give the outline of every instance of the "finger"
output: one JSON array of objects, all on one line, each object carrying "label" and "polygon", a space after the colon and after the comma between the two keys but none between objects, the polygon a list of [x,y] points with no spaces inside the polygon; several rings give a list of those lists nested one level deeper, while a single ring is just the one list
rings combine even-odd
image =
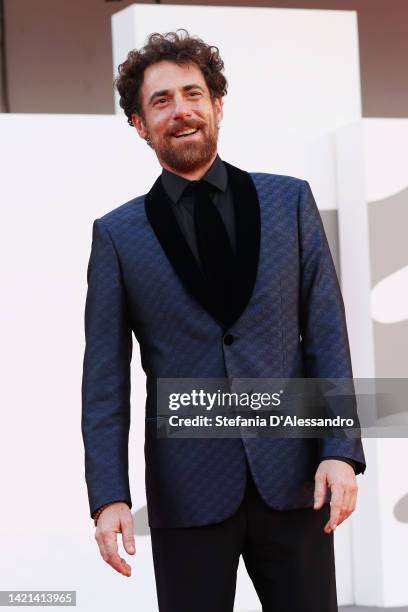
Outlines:
[{"label": "finger", "polygon": [[341,524],[345,519],[349,517],[355,508],[356,497],[357,489],[357,484],[355,478],[344,486],[344,494],[342,502],[342,506],[340,516],[338,521],[337,526]]},{"label": "finger", "polygon": [[329,520],[326,525],[325,529],[327,533],[335,530],[341,520],[343,510],[344,488],[342,485],[332,485],[331,489],[332,493],[330,507],[330,516]]},{"label": "finger", "polygon": [[113,565],[110,559],[109,552],[104,544],[104,540],[102,538],[100,533],[99,535],[100,537],[98,541],[99,550],[102,557],[105,562],[109,564],[113,567],[118,571],[124,575],[131,575],[131,568],[127,565],[125,560],[119,558],[121,566],[120,569]]},{"label": "finger", "polygon": [[340,518],[343,506],[344,490],[343,485],[332,485],[331,489],[332,493],[330,506],[331,506],[330,514],[330,518],[324,529],[325,533],[329,533],[336,528],[339,523]]},{"label": "finger", "polygon": [[322,473],[317,473],[315,477],[314,503],[314,509],[317,510],[321,508],[325,499],[327,491],[326,478]]},{"label": "finger", "polygon": [[355,480],[349,488],[347,496],[346,509],[347,516],[350,516],[354,511],[356,507],[357,496],[358,488],[357,483]]},{"label": "finger", "polygon": [[122,539],[124,548],[128,554],[135,554],[135,547],[134,528],[132,516],[129,512],[124,519],[121,519],[121,523]]},{"label": "finger", "polygon": [[125,559],[121,558],[118,553],[118,548],[116,536],[116,532],[109,531],[105,533],[102,532],[102,536],[104,548],[104,560],[116,570],[124,575],[130,576],[131,572],[130,566],[126,563]]},{"label": "finger", "polygon": [[340,510],[340,514],[337,521],[337,527],[351,514],[350,510],[352,502],[352,495],[353,487],[351,482],[343,486],[343,497]]},{"label": "finger", "polygon": [[99,549],[101,555],[104,560],[105,556],[105,549],[101,535],[101,534],[98,529],[95,533],[95,538],[97,542]]}]

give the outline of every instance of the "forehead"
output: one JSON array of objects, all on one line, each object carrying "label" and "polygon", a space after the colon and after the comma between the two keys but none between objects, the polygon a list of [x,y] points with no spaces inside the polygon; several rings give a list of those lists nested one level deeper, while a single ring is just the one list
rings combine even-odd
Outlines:
[{"label": "forehead", "polygon": [[181,88],[186,85],[197,84],[208,90],[204,77],[199,67],[193,61],[186,64],[179,64],[166,60],[162,60],[146,68],[141,89],[142,98],[145,102],[156,90],[171,90]]}]

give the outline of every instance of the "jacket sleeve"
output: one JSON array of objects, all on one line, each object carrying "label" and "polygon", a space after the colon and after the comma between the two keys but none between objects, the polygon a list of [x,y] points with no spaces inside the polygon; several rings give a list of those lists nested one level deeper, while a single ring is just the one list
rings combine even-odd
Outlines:
[{"label": "jacket sleeve", "polygon": [[[300,287],[300,310],[299,314],[304,364],[307,377],[318,379],[349,379],[350,395],[344,399],[342,407],[337,399],[331,412],[341,415],[343,410],[346,417],[354,416],[357,424],[356,431],[360,432],[357,413],[351,361],[344,306],[336,272],[319,212],[308,181],[302,181],[300,193],[298,210],[301,276]],[[361,437],[323,437],[318,439],[320,456],[321,460],[336,456],[347,458],[356,462],[356,473],[364,473],[366,466]]]},{"label": "jacket sleeve", "polygon": [[132,507],[128,474],[128,442],[130,423],[130,365],[132,357],[132,335],[119,259],[110,235],[102,220],[96,219],[93,224],[92,244],[87,273],[88,286],[85,307],[85,349],[83,361],[82,390],[82,416],[81,425],[85,454],[85,474],[91,516],[99,507],[108,502],[122,500]]}]

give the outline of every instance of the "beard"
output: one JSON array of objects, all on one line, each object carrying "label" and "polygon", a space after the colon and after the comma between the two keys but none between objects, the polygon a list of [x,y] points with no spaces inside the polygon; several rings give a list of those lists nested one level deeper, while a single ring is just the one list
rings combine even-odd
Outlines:
[{"label": "beard", "polygon": [[214,156],[217,149],[218,131],[218,127],[211,128],[207,126],[195,126],[181,125],[176,132],[184,127],[198,127],[199,131],[197,139],[183,142],[182,136],[178,143],[172,134],[168,134],[156,141],[152,140],[151,145],[159,159],[163,161],[171,168],[181,173],[186,173],[197,169],[208,163]]}]

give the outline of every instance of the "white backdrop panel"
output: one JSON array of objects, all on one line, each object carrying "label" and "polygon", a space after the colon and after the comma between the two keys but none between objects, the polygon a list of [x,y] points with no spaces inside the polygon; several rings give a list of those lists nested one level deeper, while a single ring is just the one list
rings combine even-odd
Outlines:
[{"label": "white backdrop panel", "polygon": [[[353,362],[354,377],[359,378],[408,378],[406,351],[408,340],[408,252],[406,246],[406,229],[408,221],[408,176],[406,163],[408,144],[408,119],[365,119],[339,129],[336,136],[339,209],[339,237],[343,295],[345,303]],[[365,438],[364,445],[367,462],[367,473],[360,479],[359,510],[352,523],[353,556],[356,573],[354,584],[355,601],[359,604],[389,607],[408,605],[408,594],[406,586],[406,568],[408,564],[408,487],[406,473],[408,461],[408,441],[404,438]],[[401,412],[390,415],[393,422],[407,422],[406,397]],[[389,410],[393,405],[388,400],[385,404]]]}]

